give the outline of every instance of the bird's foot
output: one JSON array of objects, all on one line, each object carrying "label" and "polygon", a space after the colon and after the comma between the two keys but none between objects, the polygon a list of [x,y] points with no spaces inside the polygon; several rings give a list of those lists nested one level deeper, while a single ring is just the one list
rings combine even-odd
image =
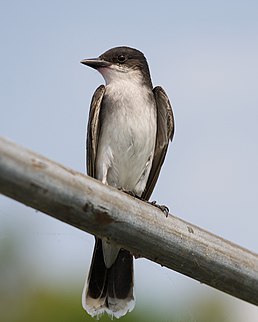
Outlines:
[{"label": "bird's foot", "polygon": [[134,192],[126,190],[127,189],[122,188],[118,188],[119,190],[125,193],[130,195],[131,196],[137,198],[141,198],[134,193]]},{"label": "bird's foot", "polygon": [[127,189],[120,188],[118,189],[125,193],[130,195],[131,196],[140,200],[148,203],[153,206],[157,207],[159,209],[164,213],[167,218],[169,214],[169,209],[168,207],[164,205],[160,205],[155,201],[147,201],[134,193],[134,192],[126,190]]},{"label": "bird's foot", "polygon": [[156,207],[162,211],[165,215],[167,218],[169,214],[169,208],[167,206],[163,205],[156,204],[158,203],[155,201],[147,201],[148,203]]}]

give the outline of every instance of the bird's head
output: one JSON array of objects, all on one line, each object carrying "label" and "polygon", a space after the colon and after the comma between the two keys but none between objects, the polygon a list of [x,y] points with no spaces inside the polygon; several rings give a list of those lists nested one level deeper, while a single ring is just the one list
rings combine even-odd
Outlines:
[{"label": "bird's head", "polygon": [[145,82],[149,82],[152,87],[151,82],[150,74],[147,61],[143,53],[136,49],[128,47],[122,46],[124,47],[116,47],[109,50],[104,53],[97,58],[85,59],[80,62],[83,64],[89,66],[97,70],[101,73],[105,80],[107,85],[111,83],[111,82],[132,79],[138,80],[141,78],[145,80]]}]

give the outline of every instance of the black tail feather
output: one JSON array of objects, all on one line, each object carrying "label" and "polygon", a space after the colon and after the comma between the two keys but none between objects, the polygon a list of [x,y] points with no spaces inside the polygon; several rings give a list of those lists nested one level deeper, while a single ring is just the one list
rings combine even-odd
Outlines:
[{"label": "black tail feather", "polygon": [[121,249],[113,265],[108,269],[106,268],[103,255],[102,242],[100,239],[96,238],[95,246],[87,284],[84,290],[82,302],[83,302],[83,306],[90,315],[94,316],[98,316],[106,312],[111,315],[117,317],[122,316],[133,309],[134,305],[133,282],[133,256],[127,250]]}]

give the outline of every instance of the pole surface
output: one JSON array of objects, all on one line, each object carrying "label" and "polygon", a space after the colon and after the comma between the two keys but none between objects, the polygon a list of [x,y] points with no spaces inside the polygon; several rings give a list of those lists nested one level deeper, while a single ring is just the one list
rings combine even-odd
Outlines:
[{"label": "pole surface", "polygon": [[166,218],[162,211],[150,205],[113,188],[102,184],[98,181],[50,160],[0,137],[0,193],[25,204],[73,226],[116,243],[132,252],[137,257],[145,257],[160,264],[248,302],[258,305],[258,255],[182,220],[172,215]]}]

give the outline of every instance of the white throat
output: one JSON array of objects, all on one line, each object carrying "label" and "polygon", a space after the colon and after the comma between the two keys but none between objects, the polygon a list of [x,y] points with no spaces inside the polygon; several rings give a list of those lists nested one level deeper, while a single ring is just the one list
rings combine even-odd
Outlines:
[{"label": "white throat", "polygon": [[100,68],[99,71],[102,75],[105,80],[107,86],[108,85],[112,83],[122,82],[126,82],[127,84],[132,83],[133,85],[133,83],[137,86],[141,85],[143,80],[143,76],[141,72],[137,69],[128,68],[123,66],[124,67],[120,67],[116,65],[111,65],[110,67],[106,68]]}]

